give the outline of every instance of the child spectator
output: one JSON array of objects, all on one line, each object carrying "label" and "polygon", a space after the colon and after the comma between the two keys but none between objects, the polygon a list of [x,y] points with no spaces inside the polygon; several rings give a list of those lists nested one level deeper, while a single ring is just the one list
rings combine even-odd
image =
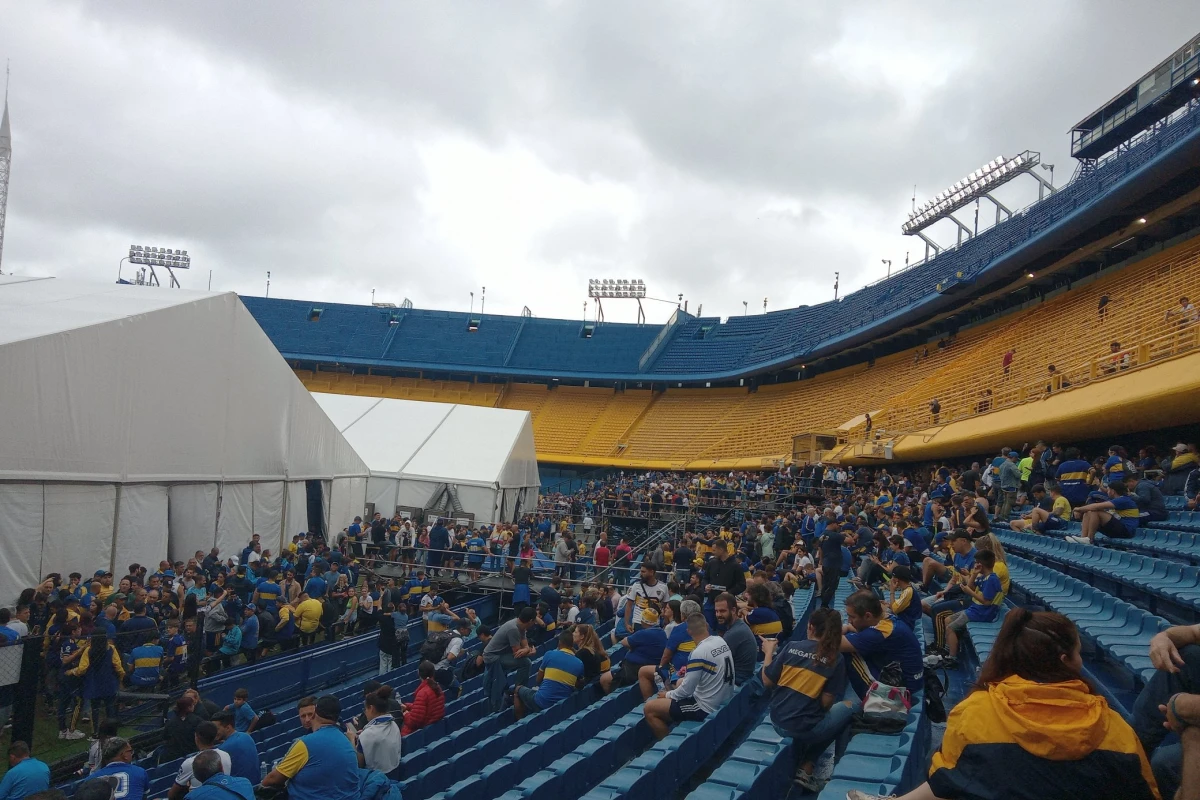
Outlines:
[{"label": "child spectator", "polygon": [[934,654],[928,657],[926,665],[946,669],[956,668],[960,634],[966,630],[969,622],[990,622],[995,619],[998,609],[998,603],[1003,601],[1002,583],[994,571],[997,556],[989,550],[980,550],[976,556],[975,566],[971,578],[962,586],[964,593],[971,599],[971,604],[966,610],[952,613],[944,612],[935,618],[935,627],[938,632],[938,641],[945,643],[947,655]]},{"label": "child spectator", "polygon": [[249,703],[249,694],[246,688],[238,688],[234,694],[234,700],[232,705],[226,706],[226,710],[231,710],[234,715],[233,723],[235,731],[246,733],[252,733],[259,722],[259,717]]}]

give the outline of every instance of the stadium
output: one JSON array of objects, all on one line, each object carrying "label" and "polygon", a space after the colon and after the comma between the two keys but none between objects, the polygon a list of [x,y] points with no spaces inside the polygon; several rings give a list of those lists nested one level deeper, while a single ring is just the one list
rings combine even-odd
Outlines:
[{"label": "stadium", "polygon": [[[127,260],[146,269],[113,285],[34,275],[0,274],[0,542],[0,718],[11,726],[0,798],[283,798],[443,800],[861,798],[1200,798],[1200,414],[1200,34],[1069,128],[1075,174],[1057,187],[1037,151],[994,157],[899,221],[925,256],[862,288],[813,305],[720,318],[679,304],[665,324],[605,321],[604,310],[647,300],[643,277],[595,278],[587,285],[595,316],[567,319],[442,310],[384,303],[362,305],[175,288],[186,251],[131,246]],[[0,255],[14,148],[7,104],[0,130]],[[1000,199],[1010,183],[1038,194],[1022,208]]]}]

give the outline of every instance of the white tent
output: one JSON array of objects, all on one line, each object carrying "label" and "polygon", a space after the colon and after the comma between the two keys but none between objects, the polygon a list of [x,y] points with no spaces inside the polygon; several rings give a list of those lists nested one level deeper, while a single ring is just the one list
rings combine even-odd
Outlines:
[{"label": "white tent", "polygon": [[463,511],[472,513],[478,522],[512,521],[519,512],[535,508],[540,483],[530,414],[524,411],[334,394],[315,394],[318,402],[370,469],[366,500],[389,516],[398,505],[425,508],[441,484],[453,487]]},{"label": "white tent", "polygon": [[154,567],[162,558],[183,558],[216,545],[228,556],[240,551],[254,531],[260,534],[265,547],[277,552],[292,533],[309,529],[308,481],[319,482],[327,522],[331,506],[362,500],[369,471],[288,366],[235,294],[5,277],[0,278],[0,543],[0,603],[11,603],[17,591],[50,572],[110,570],[120,576],[133,561]]}]

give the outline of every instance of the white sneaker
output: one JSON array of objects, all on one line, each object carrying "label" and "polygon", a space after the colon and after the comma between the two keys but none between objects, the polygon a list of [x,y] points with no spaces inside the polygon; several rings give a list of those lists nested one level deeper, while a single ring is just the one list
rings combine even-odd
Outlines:
[{"label": "white sneaker", "polygon": [[1090,540],[1083,537],[1075,536],[1067,536],[1064,540],[1069,543],[1076,544],[1091,544]]},{"label": "white sneaker", "polygon": [[886,795],[869,794],[860,790],[852,789],[847,792],[846,800],[896,800],[897,795]]},{"label": "white sneaker", "polygon": [[80,740],[85,738],[88,736],[85,732],[77,730],[70,730],[65,732],[66,735],[63,738],[70,740]]}]

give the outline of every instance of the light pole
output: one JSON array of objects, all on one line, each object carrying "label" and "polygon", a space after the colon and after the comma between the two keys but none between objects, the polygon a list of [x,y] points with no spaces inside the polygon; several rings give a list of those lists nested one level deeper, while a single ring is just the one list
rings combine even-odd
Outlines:
[{"label": "light pole", "polygon": [[748,301],[743,301],[744,311],[744,316],[748,315]]},{"label": "light pole", "polygon": [[887,266],[887,277],[890,278],[890,273],[892,262],[890,259],[882,259],[881,262]]},{"label": "light pole", "polygon": [[129,260],[129,255],[121,259],[119,263],[118,276],[118,284],[121,280],[121,275],[122,271],[123,263]]},{"label": "light pole", "polygon": [[1050,176],[1049,182],[1052,189],[1053,189],[1053,176],[1055,165],[1051,164],[1044,163],[1040,166],[1049,172]]},{"label": "light pole", "polygon": [[837,301],[838,297],[839,282],[840,276],[840,272],[835,271],[835,283],[834,287],[835,291],[835,301]]},{"label": "light pole", "polygon": [[764,296],[763,305],[763,311],[764,315],[767,312],[768,298]]},{"label": "light pole", "polygon": [[267,270],[266,275],[266,292],[265,296],[269,299],[269,292],[271,272]]}]

